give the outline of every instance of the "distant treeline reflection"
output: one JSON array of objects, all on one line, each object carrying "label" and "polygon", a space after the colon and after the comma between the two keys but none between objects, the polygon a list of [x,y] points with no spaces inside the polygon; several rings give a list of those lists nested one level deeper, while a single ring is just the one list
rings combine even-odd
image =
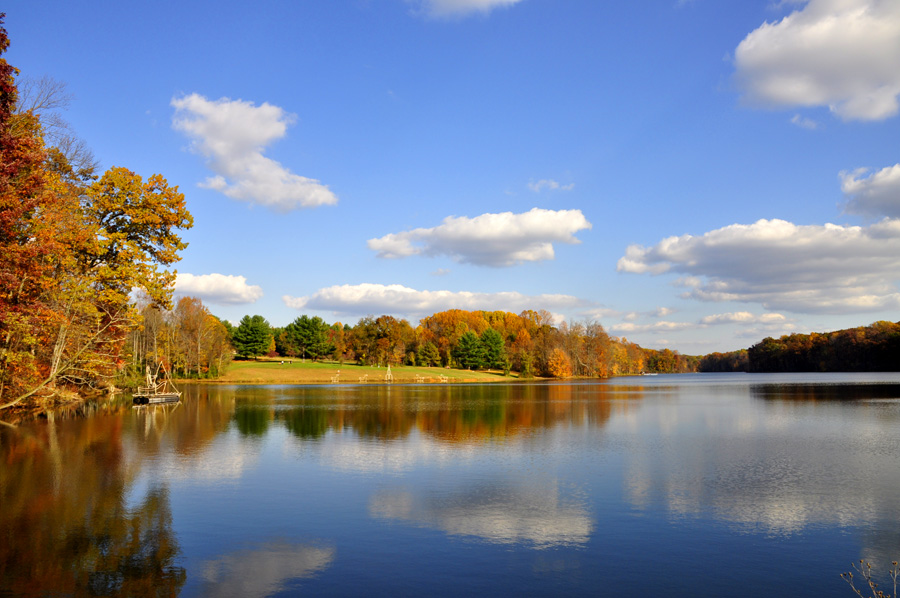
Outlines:
[{"label": "distant treeline reflection", "polygon": [[881,400],[896,399],[900,398],[900,384],[856,383],[851,384],[772,384],[750,385],[751,394],[756,398],[767,400],[798,401],[840,401]]},{"label": "distant treeline reflection", "polygon": [[243,436],[263,436],[272,425],[281,425],[297,438],[319,439],[331,431],[347,431],[362,437],[393,439],[406,437],[415,430],[443,441],[457,442],[513,436],[533,428],[548,428],[561,423],[602,425],[608,422],[617,399],[621,409],[627,409],[627,403],[620,399],[636,398],[636,388],[566,385],[503,386],[487,385],[430,389],[427,394],[413,388],[385,387],[342,394],[310,389],[286,391],[280,396],[269,389],[252,389],[248,393],[238,392],[233,417],[234,428]]}]

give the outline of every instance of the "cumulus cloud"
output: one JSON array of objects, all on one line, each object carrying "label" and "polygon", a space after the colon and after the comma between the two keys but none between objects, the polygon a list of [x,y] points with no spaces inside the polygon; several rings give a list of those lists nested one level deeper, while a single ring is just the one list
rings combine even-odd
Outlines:
[{"label": "cumulus cloud", "polygon": [[734,324],[744,326],[737,334],[741,336],[752,336],[757,337],[763,334],[781,331],[785,332],[793,329],[793,322],[783,315],[778,313],[755,314],[745,311],[707,315],[696,322],[683,322],[661,321],[644,324],[639,324],[632,321],[627,321],[608,327],[611,331],[620,334],[650,333],[657,334],[664,334],[707,327]]},{"label": "cumulus cloud", "polygon": [[776,23],[765,23],[748,35],[735,50],[736,77],[749,102],[776,107],[799,106],[827,106],[844,120],[881,120],[897,114],[900,91],[900,3],[895,0],[811,0]]},{"label": "cumulus cloud", "polygon": [[620,334],[629,334],[650,332],[655,333],[670,333],[674,331],[678,331],[695,328],[695,324],[687,322],[658,321],[650,324],[639,324],[632,322],[625,322],[612,325],[609,327],[610,331]]},{"label": "cumulus cloud", "polygon": [[432,256],[447,255],[459,262],[498,267],[511,266],[519,263],[550,260],[555,256],[553,242],[576,244],[581,242],[573,235],[578,231],[592,228],[591,224],[579,210],[550,210],[535,208],[528,212],[517,214],[511,212],[497,213],[488,213],[472,218],[451,216],[444,219],[441,225],[431,228],[419,228],[404,232],[389,234],[383,237],[369,240],[366,244],[382,258],[401,258],[416,255]]},{"label": "cumulus cloud", "polygon": [[213,102],[196,93],[170,101],[174,108],[173,127],[193,139],[192,149],[207,158],[209,168],[214,172],[201,186],[219,191],[232,198],[264,205],[279,211],[287,211],[337,203],[337,197],[319,181],[294,174],[278,162],[263,155],[264,149],[274,141],[285,136],[288,125],[294,123],[295,117],[279,107],[266,103],[257,106],[250,102],[225,98]]},{"label": "cumulus cloud", "polygon": [[784,315],[776,313],[770,313],[758,315],[745,311],[710,315],[703,317],[699,322],[704,325],[743,324],[754,324],[758,323],[769,324],[782,324],[788,320]]},{"label": "cumulus cloud", "polygon": [[900,308],[900,296],[894,283],[900,276],[900,220],[886,219],[869,227],[833,225],[798,225],[778,219],[758,221],[750,225],[735,224],[697,236],[687,235],[665,238],[653,247],[630,245],[616,267],[621,272],[660,274],[666,272],[683,274],[676,283],[688,289],[684,296],[706,301],[736,301],[762,304],[765,308],[805,313],[847,314]]},{"label": "cumulus cloud", "polygon": [[566,191],[574,189],[574,183],[563,185],[556,181],[551,179],[542,179],[536,182],[528,182],[528,188],[535,192],[539,193],[544,190],[561,190]]},{"label": "cumulus cloud", "polygon": [[596,307],[591,309],[590,309],[583,312],[583,316],[589,320],[596,320],[620,317],[622,317],[622,312],[616,309],[604,307]]},{"label": "cumulus cloud", "polygon": [[583,312],[585,317],[592,320],[597,319],[602,319],[617,318],[627,322],[635,322],[644,318],[663,318],[676,312],[675,310],[665,307],[660,307],[652,311],[643,311],[645,312],[631,311],[625,312],[610,308],[598,307]]},{"label": "cumulus cloud", "polygon": [[221,305],[253,303],[263,296],[262,287],[254,285],[248,285],[245,276],[224,275],[216,273],[201,275],[195,275],[187,273],[178,273],[176,278],[175,289],[176,294],[183,296],[195,296],[206,302]]},{"label": "cumulus cloud", "polygon": [[435,18],[455,18],[462,17],[477,13],[487,14],[496,8],[508,7],[516,4],[522,0],[406,0],[418,8],[423,14]]},{"label": "cumulus cloud", "polygon": [[517,312],[527,309],[562,309],[581,306],[585,302],[573,296],[558,294],[526,295],[516,292],[482,293],[442,291],[422,291],[395,284],[391,285],[366,283],[357,285],[343,285],[324,288],[309,296],[299,297],[284,296],[283,301],[289,307],[297,309],[310,309],[328,311],[338,314],[363,315],[373,313],[383,313],[400,315],[414,319],[450,309],[479,310],[499,310]]},{"label": "cumulus cloud", "polygon": [[900,163],[870,174],[868,169],[859,169],[849,173],[843,171],[840,175],[842,182],[841,189],[848,198],[844,208],[847,212],[872,216],[887,216],[893,218],[900,218]]}]

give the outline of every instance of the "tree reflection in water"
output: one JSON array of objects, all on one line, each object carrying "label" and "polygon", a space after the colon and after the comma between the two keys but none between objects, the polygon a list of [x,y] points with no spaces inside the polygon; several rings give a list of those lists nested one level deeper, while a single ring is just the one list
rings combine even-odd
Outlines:
[{"label": "tree reflection in water", "polygon": [[[259,419],[269,423],[268,414],[298,438],[309,440],[321,439],[329,431],[351,431],[359,437],[392,440],[408,437],[413,430],[445,442],[476,442],[530,433],[535,428],[549,428],[558,424],[578,424],[603,425],[612,415],[613,400],[635,398],[629,390],[593,386],[589,389],[568,384],[564,385],[527,386],[493,385],[458,387],[428,387],[426,391],[415,387],[367,387],[363,389],[346,388],[342,391],[312,388],[282,389],[281,393],[268,398],[269,404],[262,403],[262,396],[253,396],[254,402],[238,408],[235,418],[242,433],[247,425],[239,420]],[[254,413],[239,413],[244,408]]]},{"label": "tree reflection in water", "polygon": [[[301,441],[324,442],[329,434],[347,434],[376,441],[360,445],[375,449],[418,434],[442,444],[470,445],[522,436],[558,425],[603,425],[609,418],[618,395],[594,388],[584,395],[577,386],[359,387],[212,387],[187,385],[182,405],[132,408],[130,404],[110,402],[94,407],[86,417],[34,422],[0,432],[0,595],[29,596],[65,595],[142,596],[175,596],[189,584],[173,522],[168,488],[172,479],[237,479],[257,442],[280,426]],[[247,560],[261,559],[270,566],[270,576],[244,591],[264,596],[268,589],[288,587],[294,580],[318,574],[332,564],[335,549],[306,545],[269,542],[256,551],[223,556],[208,563],[193,581],[212,594],[228,595]],[[475,507],[485,520],[503,524],[501,512],[534,506],[541,514],[506,532],[491,531],[493,542],[530,542],[537,546],[579,544],[593,527],[581,504],[555,492],[530,491],[523,505],[483,500],[457,501],[464,507]],[[427,524],[438,519],[451,534],[471,534],[454,505],[418,501],[411,512],[396,513],[396,496],[381,494],[371,504],[372,512]],[[551,515],[567,525],[551,537],[536,531],[537,521]]]},{"label": "tree reflection in water", "polygon": [[175,596],[186,581],[185,570],[177,565],[179,548],[173,529],[168,493],[163,487],[151,487],[136,508],[126,506],[126,493],[133,480],[135,470],[126,463],[122,448],[122,418],[106,416],[95,416],[86,421],[55,421],[4,434],[0,448],[3,466],[0,472],[0,587],[14,596],[81,595],[116,596]]}]

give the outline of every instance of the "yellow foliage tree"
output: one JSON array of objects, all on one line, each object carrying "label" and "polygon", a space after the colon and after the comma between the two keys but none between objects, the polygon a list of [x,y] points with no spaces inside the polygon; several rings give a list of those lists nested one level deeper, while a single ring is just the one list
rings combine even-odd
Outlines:
[{"label": "yellow foliage tree", "polygon": [[572,376],[572,366],[571,361],[567,354],[560,348],[554,348],[551,352],[548,362],[548,368],[551,375],[556,378],[567,378]]}]

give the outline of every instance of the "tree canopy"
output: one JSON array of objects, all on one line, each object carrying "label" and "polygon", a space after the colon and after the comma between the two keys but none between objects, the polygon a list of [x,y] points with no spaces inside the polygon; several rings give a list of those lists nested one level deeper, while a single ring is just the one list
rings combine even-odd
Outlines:
[{"label": "tree canopy", "polygon": [[233,332],[232,341],[238,355],[244,357],[258,357],[266,354],[273,339],[273,335],[271,327],[267,320],[260,315],[246,315],[241,320],[238,326]]}]

